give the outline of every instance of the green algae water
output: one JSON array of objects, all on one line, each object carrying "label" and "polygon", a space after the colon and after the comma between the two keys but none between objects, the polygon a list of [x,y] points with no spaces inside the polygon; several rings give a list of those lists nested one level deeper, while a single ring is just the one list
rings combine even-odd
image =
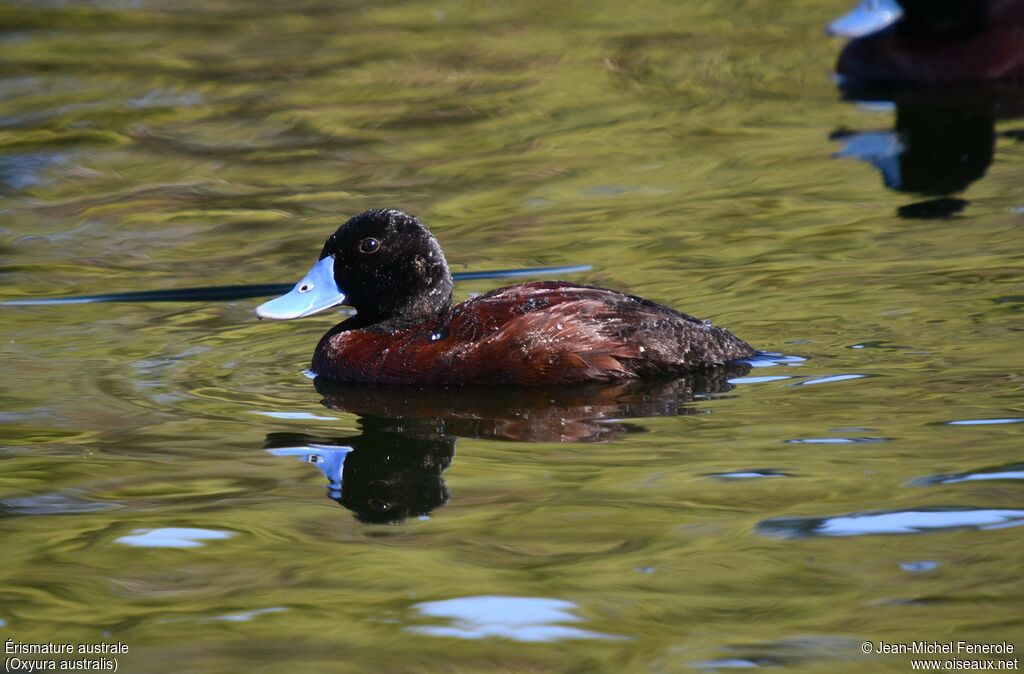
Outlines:
[{"label": "green algae water", "polygon": [[[708,672],[767,667],[796,672],[911,672],[912,655],[874,653],[879,643],[1010,644],[1016,652],[942,658],[1011,660],[1024,648],[1024,405],[1021,398],[1024,324],[1024,126],[1015,92],[957,94],[955,102],[840,94],[829,73],[840,47],[821,28],[846,6],[804,1],[581,3],[94,0],[90,2],[0,2],[0,294],[4,299],[298,280],[338,224],[368,207],[392,206],[417,214],[435,232],[455,270],[593,264],[572,280],[636,293],[725,326],[766,353],[726,371],[675,380],[535,391],[401,391],[322,386],[303,374],[317,340],[337,316],[271,325],[254,319],[255,301],[0,308],[0,634],[12,644],[83,644],[127,672]],[[460,300],[501,283],[477,279],[457,285]]]}]

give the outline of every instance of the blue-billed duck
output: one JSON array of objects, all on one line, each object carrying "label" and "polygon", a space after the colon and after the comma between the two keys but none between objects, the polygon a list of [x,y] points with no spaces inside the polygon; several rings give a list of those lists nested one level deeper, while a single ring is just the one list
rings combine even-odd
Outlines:
[{"label": "blue-billed duck", "polygon": [[558,281],[533,282],[495,290],[457,305],[452,304],[453,281],[445,257],[435,237],[414,217],[394,209],[370,210],[350,219],[328,238],[315,265],[290,293],[259,306],[257,316],[270,319],[296,319],[345,303],[357,312],[330,330],[319,341],[312,360],[312,370],[320,377],[340,381],[398,385],[532,385],[611,381],[696,370],[753,355],[755,349],[725,329],[642,298],[610,290]]}]

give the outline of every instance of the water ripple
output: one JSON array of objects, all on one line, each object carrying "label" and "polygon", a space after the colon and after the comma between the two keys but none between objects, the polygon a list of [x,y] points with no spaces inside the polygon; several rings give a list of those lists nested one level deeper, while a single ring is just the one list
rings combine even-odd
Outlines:
[{"label": "water ripple", "polygon": [[257,609],[236,613],[217,616],[209,620],[217,621],[238,622],[248,622],[259,616],[273,613],[284,612],[289,609],[282,607],[269,607],[267,608]]},{"label": "water ripple", "polygon": [[739,377],[727,380],[731,384],[740,384],[763,383],[792,379],[792,376],[780,375],[776,375],[774,376]]},{"label": "water ripple", "polygon": [[938,568],[939,564],[938,562],[922,560],[902,563],[899,564],[900,568],[908,572],[915,573],[920,573],[932,571]]},{"label": "water ripple", "polygon": [[759,533],[790,538],[802,538],[819,536],[836,537],[882,534],[909,534],[965,528],[981,530],[991,530],[1024,525],[1024,510],[1009,509],[923,508],[918,510],[869,512],[819,518],[779,518],[762,521],[756,528]]},{"label": "water ripple", "polygon": [[990,425],[995,425],[1021,423],[1024,422],[1024,418],[1017,417],[1019,418],[1001,418],[983,419],[961,420],[956,420],[944,422],[946,425],[963,426]]},{"label": "water ripple", "polygon": [[0,508],[17,515],[42,515],[88,513],[97,512],[119,508],[122,504],[90,501],[70,494],[52,493],[25,497],[9,499],[0,501]]},{"label": "water ripple", "polygon": [[232,532],[192,528],[172,528],[144,529],[136,529],[129,535],[118,538],[115,542],[136,547],[161,547],[186,548],[199,547],[203,545],[202,541],[227,539],[233,536]]},{"label": "water ripple", "polygon": [[705,474],[705,476],[725,481],[782,477],[790,477],[790,474],[779,471],[768,469],[751,469],[753,470]]},{"label": "water ripple", "polygon": [[819,437],[817,438],[798,438],[786,440],[786,444],[845,444],[886,442],[891,440],[890,438],[878,437]]},{"label": "water ripple", "polygon": [[980,469],[975,471],[967,471],[959,473],[940,474],[919,478],[909,482],[913,486],[925,486],[939,484],[953,484],[967,482],[997,480],[1024,480],[1024,464],[1011,464],[1011,465]]},{"label": "water ripple", "polygon": [[278,412],[253,410],[252,413],[258,415],[265,416],[276,419],[293,420],[314,420],[337,421],[337,417],[333,417],[304,412]]},{"label": "water ripple", "polygon": [[813,379],[809,379],[792,384],[794,386],[800,386],[813,385],[839,382],[869,377],[869,375],[861,374],[840,374],[838,375],[832,375]]},{"label": "water ripple", "polygon": [[801,356],[784,354],[773,352],[758,351],[754,356],[742,360],[753,367],[773,367],[782,365],[796,367],[801,366],[805,363],[807,359]]},{"label": "water ripple", "polygon": [[546,642],[575,639],[615,639],[619,637],[563,625],[558,623],[581,622],[581,618],[569,612],[577,607],[574,603],[562,600],[531,597],[485,596],[472,596],[418,604],[415,608],[423,616],[449,619],[453,624],[445,626],[407,626],[408,631],[420,634],[467,639],[498,637],[524,642]]},{"label": "water ripple", "polygon": [[727,669],[733,669],[756,668],[762,667],[762,665],[755,661],[742,658],[728,658],[724,659],[714,660],[697,663],[697,667],[710,670]]}]

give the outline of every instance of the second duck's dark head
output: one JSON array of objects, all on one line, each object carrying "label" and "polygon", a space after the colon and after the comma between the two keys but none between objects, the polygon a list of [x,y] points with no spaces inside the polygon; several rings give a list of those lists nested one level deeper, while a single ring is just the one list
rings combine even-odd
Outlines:
[{"label": "second duck's dark head", "polygon": [[979,34],[989,25],[991,0],[899,0],[905,12],[900,28],[905,31],[918,35],[940,38],[957,39]]},{"label": "second duck's dark head", "polygon": [[866,37],[896,25],[901,32],[938,39],[957,39],[977,34],[983,31],[989,24],[991,0],[862,0],[855,9],[828,25],[828,34],[854,38]]},{"label": "second duck's dark head", "polygon": [[447,311],[451,304],[453,283],[447,263],[437,240],[415,217],[394,209],[373,209],[351,218],[326,240],[318,261],[306,276],[287,294],[261,305],[256,312],[261,318],[284,319],[303,317],[339,304],[348,304],[357,310],[360,323],[367,324],[394,319],[421,320]]}]

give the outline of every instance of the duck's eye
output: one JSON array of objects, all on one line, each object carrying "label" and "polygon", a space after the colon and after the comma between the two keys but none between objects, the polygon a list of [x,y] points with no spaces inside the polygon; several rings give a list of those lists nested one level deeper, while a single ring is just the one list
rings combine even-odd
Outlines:
[{"label": "duck's eye", "polygon": [[359,247],[360,252],[370,254],[377,252],[380,248],[380,244],[378,240],[371,237],[367,237],[360,242]]}]

